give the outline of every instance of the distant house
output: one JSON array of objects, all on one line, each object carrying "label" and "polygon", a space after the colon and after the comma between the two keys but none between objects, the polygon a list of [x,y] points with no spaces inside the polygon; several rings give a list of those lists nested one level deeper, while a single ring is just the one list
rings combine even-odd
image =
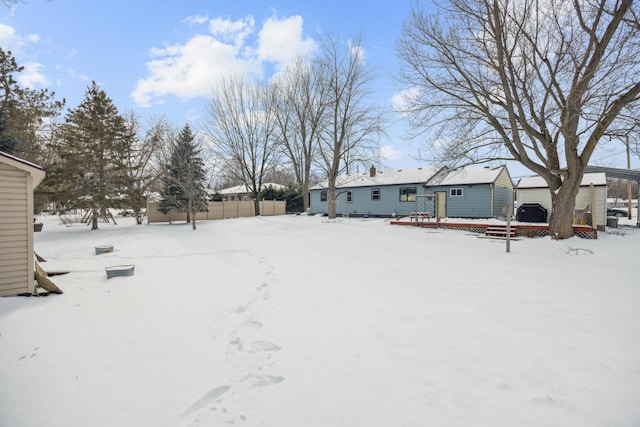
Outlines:
[{"label": "distant house", "polygon": [[[372,166],[368,174],[348,175],[339,177],[336,184],[336,214],[343,216],[378,216],[382,217],[407,216],[414,212],[423,212],[435,217],[436,211],[436,194],[439,205],[437,210],[440,217],[486,218],[501,216],[503,206],[513,204],[513,185],[506,166],[492,168],[484,167],[468,168],[452,171],[445,168],[437,168],[429,167],[413,169],[392,170],[381,172]],[[311,213],[328,213],[327,181],[310,188]]]},{"label": "distant house", "polygon": [[[437,200],[439,204],[437,212],[439,217],[460,218],[492,218],[505,216],[505,210],[513,208],[513,183],[507,168],[505,165],[496,167],[468,167],[433,176],[425,184],[426,193],[438,194]],[[431,209],[431,216],[436,213]]]},{"label": "distant house", "polygon": [[39,166],[0,151],[0,296],[12,295],[24,293],[33,293],[35,287],[34,278],[34,216],[33,191],[45,177],[45,171]]},{"label": "distant house", "polygon": [[[628,199],[620,198],[607,198],[607,208],[622,208],[627,209],[628,207]],[[631,203],[632,208],[638,208],[638,199],[633,199],[632,198]]]},{"label": "distant house", "polygon": [[[581,182],[579,191],[576,197],[575,206],[577,211],[583,210],[588,206],[588,212],[595,212],[596,222],[596,227],[602,229],[606,225],[607,191],[606,173],[599,172],[597,173],[585,173]],[[527,203],[537,203],[544,207],[550,216],[552,209],[551,195],[547,184],[542,177],[537,176],[525,177],[520,179],[517,185],[517,207]],[[591,194],[590,185],[593,184],[595,201],[594,206],[591,206]]]},{"label": "distant house", "polygon": [[[424,183],[441,169],[432,167],[425,167],[409,169],[380,171],[372,166],[368,173],[344,175],[337,178],[336,187],[336,215],[341,216],[376,216],[381,217],[406,216],[415,211],[415,196],[426,194]],[[328,213],[328,182],[324,181],[310,188],[310,210],[312,214]]]},{"label": "distant house", "polygon": [[[253,195],[246,185],[239,185],[237,186],[226,188],[216,192],[222,196],[224,201],[248,201],[253,199]],[[287,189],[285,188],[287,187],[280,184],[272,183],[266,183],[262,185],[262,189],[266,188],[271,187],[277,190]]]}]

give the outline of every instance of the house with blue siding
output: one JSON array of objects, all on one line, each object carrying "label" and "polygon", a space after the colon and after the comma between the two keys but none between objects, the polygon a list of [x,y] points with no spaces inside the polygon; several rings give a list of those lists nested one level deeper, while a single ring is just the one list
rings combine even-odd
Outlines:
[{"label": "house with blue siding", "polygon": [[[336,215],[341,216],[359,216],[382,217],[407,216],[416,210],[415,201],[417,195],[426,195],[424,184],[442,168],[428,167],[396,170],[378,171],[373,165],[368,173],[344,175],[339,177],[336,182]],[[310,213],[315,214],[328,213],[328,182],[324,181],[310,188]]]},{"label": "house with blue siding", "polygon": [[[378,171],[372,166],[369,173],[339,176],[336,185],[336,215],[341,216],[397,217],[408,216],[416,212],[427,213],[431,216],[448,217],[473,218],[489,218],[502,216],[503,205],[513,205],[513,183],[506,167],[502,166],[493,168],[487,167],[466,168],[452,171],[445,168],[426,167],[410,169]],[[312,214],[328,213],[328,185],[326,181],[310,188],[310,210]]]},{"label": "house with blue siding", "polygon": [[[490,167],[471,167],[450,171],[445,174],[438,174],[429,179],[425,184],[425,192],[429,194],[437,194],[436,199],[438,204],[437,215],[442,218],[446,217],[453,218],[492,218],[504,216],[503,210],[505,206],[513,206],[513,200],[514,188],[512,180],[506,166]],[[431,215],[435,215],[435,205],[433,210],[429,211]]]}]

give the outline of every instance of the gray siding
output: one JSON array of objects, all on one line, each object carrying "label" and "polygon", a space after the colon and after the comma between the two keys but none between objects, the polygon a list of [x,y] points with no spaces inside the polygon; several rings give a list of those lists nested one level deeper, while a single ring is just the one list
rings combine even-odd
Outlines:
[{"label": "gray siding", "polygon": [[33,215],[30,209],[30,177],[28,173],[4,164],[0,163],[0,296],[29,292],[33,289],[33,255],[32,242],[30,238],[33,228]]},{"label": "gray siding", "polygon": [[[453,218],[493,218],[503,216],[502,210],[505,205],[513,206],[513,183],[505,167],[493,183],[489,183],[453,185],[428,187],[430,192],[436,192],[441,191],[446,192],[447,196],[446,203],[446,217]],[[458,188],[462,189],[462,196],[452,196],[450,189]]]},{"label": "gray siding", "polygon": [[[407,187],[415,187],[417,194],[426,194],[426,191],[422,183],[413,183],[411,184],[393,185],[369,187],[342,188],[337,190],[338,196],[336,202],[336,214],[344,216],[348,215],[359,216],[365,215],[374,216],[406,216],[415,211],[417,204],[413,201],[400,201],[400,189]],[[328,213],[328,202],[320,202],[321,189],[314,189],[310,191],[310,201],[311,213],[315,214],[322,213]],[[418,210],[433,212],[433,203],[427,201],[423,198],[418,198]],[[372,200],[372,189],[377,188],[380,190],[380,200]],[[352,193],[352,198],[351,202],[347,202],[347,192],[349,189]]]},{"label": "gray siding", "polygon": [[[425,188],[423,183],[402,184],[373,187],[358,187],[350,188],[346,187],[338,189],[339,194],[337,198],[336,209],[336,215],[406,216],[416,211],[435,214],[435,200],[419,197],[416,202],[400,201],[400,189],[404,187],[415,187],[418,195],[432,194],[441,191],[446,193],[446,214],[438,213],[441,217],[480,218],[489,218],[502,216],[502,206],[513,203],[513,184],[506,168],[503,169],[493,183],[450,185],[433,185]],[[328,213],[328,202],[320,202],[320,196],[321,190],[313,188],[310,192],[310,204],[312,213]],[[372,200],[371,193],[372,188],[380,188],[380,200]],[[462,196],[451,196],[451,188],[462,188]],[[347,201],[347,190],[352,190],[352,201]]]},{"label": "gray siding", "polygon": [[513,211],[513,204],[514,206],[513,195],[514,195],[512,187],[508,188],[496,186],[494,188],[493,214],[492,217],[497,217],[504,216],[503,211],[503,206],[509,206],[511,211]]},{"label": "gray siding", "polygon": [[[487,184],[475,184],[473,185],[458,185],[430,187],[430,192],[446,192],[446,215],[442,215],[451,218],[488,218],[492,217],[491,195],[491,185]],[[458,189],[462,189],[462,196],[451,196],[451,189]]]}]

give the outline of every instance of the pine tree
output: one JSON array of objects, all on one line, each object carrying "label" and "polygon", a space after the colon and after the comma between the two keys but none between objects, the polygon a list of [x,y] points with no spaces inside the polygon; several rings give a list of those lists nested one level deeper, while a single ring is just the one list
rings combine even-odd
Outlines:
[{"label": "pine tree", "polygon": [[159,207],[160,212],[167,213],[172,209],[187,213],[187,222],[191,222],[193,230],[197,229],[195,218],[197,212],[207,211],[208,199],[205,183],[206,177],[204,165],[200,150],[195,141],[195,136],[187,123],[179,134],[171,152],[170,162],[166,167],[166,171],[162,181],[161,201]]},{"label": "pine tree", "polygon": [[36,90],[25,88],[19,85],[16,79],[17,75],[24,71],[24,67],[18,65],[11,52],[0,49],[0,150],[14,154],[33,162],[41,163],[40,148],[40,142],[37,135],[42,132],[42,127],[45,119],[57,116],[64,106],[64,101],[54,101],[55,94],[46,89]]},{"label": "pine tree", "polygon": [[123,162],[123,157],[131,143],[131,134],[127,129],[124,118],[120,115],[112,100],[93,81],[85,93],[85,97],[77,108],[68,111],[62,131],[62,140],[60,154],[63,165],[58,169],[59,174],[57,178],[67,193],[74,194],[69,206],[91,210],[92,230],[98,228],[98,218],[108,216],[108,207],[119,207],[123,191],[129,187],[129,180]]}]

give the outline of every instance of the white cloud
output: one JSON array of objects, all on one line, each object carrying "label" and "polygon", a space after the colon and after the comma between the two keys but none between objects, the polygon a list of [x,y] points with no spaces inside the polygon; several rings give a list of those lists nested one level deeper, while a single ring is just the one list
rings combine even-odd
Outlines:
[{"label": "white cloud", "polygon": [[277,66],[290,60],[294,55],[306,53],[314,49],[316,43],[310,38],[303,38],[302,29],[302,18],[298,16],[280,19],[274,18],[267,19],[257,34],[254,18],[249,16],[235,21],[219,18],[210,19],[208,26],[210,33],[197,35],[182,44],[172,44],[150,50],[151,59],[147,64],[148,75],[138,81],[131,96],[138,105],[145,106],[161,102],[160,98],[167,95],[173,95],[184,99],[209,95],[213,87],[224,78],[241,75],[250,79],[263,78],[265,62],[275,62]]},{"label": "white cloud", "polygon": [[25,36],[21,36],[17,34],[14,28],[6,24],[0,23],[0,42],[6,49],[13,50],[20,50],[20,48],[27,44],[37,44],[40,40],[40,36],[36,34],[29,34]]},{"label": "white cloud", "polygon": [[44,86],[49,85],[50,81],[39,70],[43,68],[43,65],[38,63],[29,63],[24,65],[24,70],[17,78],[20,85],[29,88],[33,88],[37,84]]},{"label": "white cloud", "polygon": [[353,45],[350,40],[349,43],[349,49],[352,56],[357,58],[359,61],[359,63],[364,64],[366,61],[366,51],[363,47],[358,45]]},{"label": "white cloud", "polygon": [[418,98],[420,94],[420,89],[417,87],[411,87],[403,90],[395,94],[391,99],[391,103],[394,111],[401,113],[405,112],[409,109],[412,104],[414,100]]},{"label": "white cloud", "polygon": [[74,79],[80,80],[83,81],[88,81],[90,80],[88,76],[87,75],[82,73],[78,73],[76,69],[71,67],[64,68],[61,66],[57,66],[56,69],[65,73]]},{"label": "white cloud", "polygon": [[7,25],[0,23],[0,43],[3,45],[11,45],[15,43],[17,38],[16,37],[15,29]]},{"label": "white cloud", "polygon": [[235,46],[239,47],[243,45],[251,34],[255,32],[255,22],[252,16],[248,16],[244,20],[232,21],[226,19],[216,18],[210,21],[209,26],[211,34],[215,37],[231,43]]},{"label": "white cloud", "polygon": [[264,22],[263,27],[259,34],[258,55],[261,60],[268,61],[272,61],[281,63],[289,61],[295,55],[309,53],[315,49],[315,42],[310,38],[303,38],[303,19],[299,16],[293,16],[285,19],[270,18]]},{"label": "white cloud", "polygon": [[260,73],[259,66],[253,61],[241,58],[239,49],[232,45],[223,43],[210,36],[200,35],[192,38],[186,44],[167,46],[163,49],[153,49],[152,54],[155,58],[147,64],[150,76],[137,82],[137,86],[131,95],[135,102],[142,106],[149,106],[152,98],[171,94],[185,99],[208,94],[215,83],[228,76],[244,74],[253,75]]},{"label": "white cloud", "polygon": [[206,23],[209,19],[207,15],[196,15],[194,16],[188,17],[184,19],[183,19],[182,23],[183,22],[190,26],[199,25]]},{"label": "white cloud", "polygon": [[405,155],[401,152],[395,149],[396,148],[392,145],[382,145],[379,150],[378,154],[380,158],[388,160],[395,160],[399,159]]}]

